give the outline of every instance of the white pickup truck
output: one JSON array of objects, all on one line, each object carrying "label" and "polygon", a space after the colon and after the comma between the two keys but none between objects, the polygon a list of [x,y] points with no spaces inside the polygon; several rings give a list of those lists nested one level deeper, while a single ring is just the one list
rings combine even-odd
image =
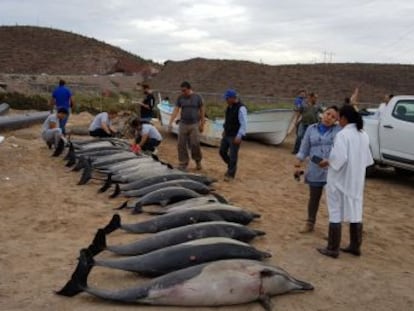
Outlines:
[{"label": "white pickup truck", "polygon": [[414,174],[414,96],[394,96],[380,113],[377,112],[372,115],[364,116],[364,128],[369,136],[371,152],[376,164],[383,166],[389,166],[394,167],[396,172],[400,174],[409,175]]}]

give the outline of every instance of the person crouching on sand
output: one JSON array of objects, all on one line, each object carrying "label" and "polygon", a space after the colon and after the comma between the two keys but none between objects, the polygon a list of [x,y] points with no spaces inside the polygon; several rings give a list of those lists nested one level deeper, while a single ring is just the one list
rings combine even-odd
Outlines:
[{"label": "person crouching on sand", "polygon": [[131,150],[133,150],[153,153],[154,154],[156,153],[156,149],[160,144],[163,138],[159,132],[156,127],[149,122],[145,120],[136,119],[132,123],[133,128],[136,130],[136,137],[132,145]]},{"label": "person crouching on sand", "polygon": [[42,132],[41,134],[43,139],[46,143],[50,149],[54,144],[55,150],[52,156],[59,156],[63,152],[65,143],[62,130],[59,126],[59,122],[67,118],[68,114],[68,110],[65,108],[59,108],[56,113],[50,114],[44,122],[42,126]]},{"label": "person crouching on sand", "polygon": [[117,116],[117,111],[115,110],[110,110],[107,112],[102,112],[96,115],[89,128],[89,132],[90,136],[97,137],[111,137],[118,132],[116,129],[112,127],[112,120],[116,118]]}]

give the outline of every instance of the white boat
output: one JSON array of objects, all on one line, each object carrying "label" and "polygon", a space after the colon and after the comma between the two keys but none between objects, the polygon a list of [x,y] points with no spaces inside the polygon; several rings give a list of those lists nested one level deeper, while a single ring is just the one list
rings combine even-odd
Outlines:
[{"label": "white boat", "polygon": [[[281,144],[285,139],[288,133],[289,126],[291,122],[294,112],[288,109],[268,109],[270,110],[265,110],[248,113],[247,118],[247,129],[246,138],[262,142],[266,144],[277,145]],[[203,133],[201,133],[200,140],[204,144],[212,146],[219,146],[222,135],[224,119],[222,118],[217,118],[213,120],[207,118],[206,121]],[[170,104],[161,103],[157,105],[160,112],[160,118],[161,124],[166,131],[167,129],[174,106]],[[173,122],[172,132],[178,135],[178,125]]]},{"label": "white boat", "polygon": [[248,113],[247,120],[247,129],[246,138],[262,142],[266,144],[274,145],[278,145],[282,143],[285,139],[288,134],[289,126],[294,115],[294,111],[290,109],[270,109],[268,110],[264,110]]},{"label": "white boat", "polygon": [[[200,139],[201,143],[211,146],[216,146],[217,148],[220,144],[221,138],[222,136],[224,119],[211,120],[206,118],[206,120],[203,132],[200,135]],[[168,130],[168,126],[174,107],[172,104],[161,103],[157,105],[160,112],[160,121],[162,126],[164,130]],[[178,135],[178,125],[175,121],[172,126],[172,132]]]}]

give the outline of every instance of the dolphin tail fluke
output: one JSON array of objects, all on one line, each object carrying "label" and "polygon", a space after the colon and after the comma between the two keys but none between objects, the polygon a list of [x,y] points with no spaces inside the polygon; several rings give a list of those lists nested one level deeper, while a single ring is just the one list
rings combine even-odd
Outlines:
[{"label": "dolphin tail fluke", "polygon": [[56,294],[69,297],[72,297],[84,291],[87,287],[87,279],[92,269],[93,265],[91,264],[89,259],[90,255],[88,255],[88,250],[82,249],[80,253],[78,264],[70,279],[66,284],[61,290],[55,292]]},{"label": "dolphin tail fluke", "polygon": [[210,193],[215,197],[216,197],[219,202],[224,204],[228,204],[228,202],[224,197],[219,194],[214,192],[215,193]]},{"label": "dolphin tail fluke", "polygon": [[68,151],[64,158],[65,162],[66,161],[70,159],[73,154],[74,156],[74,150],[73,143],[69,141],[68,143],[69,145]]},{"label": "dolphin tail fluke", "polygon": [[109,189],[111,187],[112,183],[112,174],[108,174],[107,177],[106,181],[105,182],[102,187],[98,190],[98,193],[102,193]]},{"label": "dolphin tail fluke", "polygon": [[[110,222],[102,229],[101,229],[105,235],[109,234],[118,229],[121,227],[121,219],[119,214],[114,214]],[[99,230],[98,231],[99,233]],[[106,248],[106,245],[105,246]]]},{"label": "dolphin tail fluke", "polygon": [[83,185],[87,183],[92,177],[92,168],[89,164],[87,165],[86,165],[82,173],[82,175],[80,181],[79,180],[78,185]]},{"label": "dolphin tail fluke", "polygon": [[79,171],[87,165],[86,162],[85,158],[82,156],[80,156],[78,162],[72,169],[72,171]]},{"label": "dolphin tail fluke", "polygon": [[115,187],[115,189],[112,195],[110,195],[110,198],[114,198],[118,196],[120,194],[121,190],[119,184],[117,183]]},{"label": "dolphin tail fluke", "polygon": [[91,245],[88,248],[88,250],[92,257],[97,255],[106,249],[106,241],[105,228],[103,229],[98,229],[98,230]]},{"label": "dolphin tail fluke", "polygon": [[120,210],[126,208],[128,205],[128,200],[126,201],[119,206],[119,207],[113,209],[116,210]]},{"label": "dolphin tail fluke", "polygon": [[70,167],[76,164],[76,158],[75,154],[74,154],[70,156],[68,160],[68,161],[65,166],[68,167]]}]

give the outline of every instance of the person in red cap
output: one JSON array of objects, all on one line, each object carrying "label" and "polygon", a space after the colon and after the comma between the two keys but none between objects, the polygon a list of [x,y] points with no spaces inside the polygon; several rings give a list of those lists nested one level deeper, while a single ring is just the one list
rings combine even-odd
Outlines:
[{"label": "person in red cap", "polygon": [[224,98],[227,102],[227,106],[225,114],[225,121],[223,127],[224,128],[219,151],[220,156],[227,165],[227,170],[224,177],[224,181],[229,181],[234,180],[237,168],[238,154],[242,138],[246,134],[247,122],[247,110],[244,104],[239,99],[236,91],[231,89],[225,91]]}]

